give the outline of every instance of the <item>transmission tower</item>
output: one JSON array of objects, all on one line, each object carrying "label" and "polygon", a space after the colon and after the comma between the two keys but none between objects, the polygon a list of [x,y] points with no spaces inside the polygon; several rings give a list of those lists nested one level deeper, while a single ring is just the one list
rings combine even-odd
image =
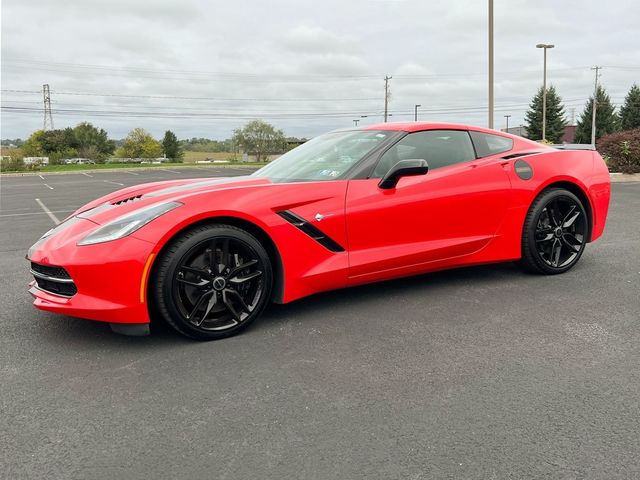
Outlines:
[{"label": "transmission tower", "polygon": [[43,87],[44,112],[43,130],[45,131],[54,129],[51,107],[50,95],[50,91],[49,84],[44,84]]}]

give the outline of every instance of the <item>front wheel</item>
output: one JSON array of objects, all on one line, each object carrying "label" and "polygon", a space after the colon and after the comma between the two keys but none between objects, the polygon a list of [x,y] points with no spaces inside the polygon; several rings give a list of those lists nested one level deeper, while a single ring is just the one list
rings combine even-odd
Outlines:
[{"label": "front wheel", "polygon": [[157,310],[174,329],[186,336],[202,340],[211,340],[231,336],[243,330],[259,316],[269,301],[273,280],[272,268],[267,252],[258,240],[244,230],[229,225],[205,225],[190,230],[172,242],[159,257],[153,280],[152,299]]},{"label": "front wheel", "polygon": [[578,262],[585,248],[588,237],[588,221],[585,209],[579,198],[567,190],[559,188],[552,188],[542,192],[532,204],[525,220],[522,237],[522,257],[521,264],[527,270],[543,274],[557,274],[566,272]]}]

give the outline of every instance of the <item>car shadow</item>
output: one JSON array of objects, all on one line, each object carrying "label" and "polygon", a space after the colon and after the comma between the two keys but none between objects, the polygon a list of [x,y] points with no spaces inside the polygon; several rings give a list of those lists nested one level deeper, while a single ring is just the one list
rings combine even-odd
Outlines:
[{"label": "car shadow", "polygon": [[[538,276],[525,274],[514,263],[502,263],[453,269],[363,285],[320,293],[286,304],[271,304],[253,326],[248,330],[259,331],[263,328],[271,328],[279,322],[285,323],[293,317],[300,318],[311,312],[320,312],[324,309],[333,311],[365,305],[382,297],[392,297],[399,293],[413,293],[422,291],[431,294],[448,289],[462,287],[477,282],[508,282],[518,277],[521,281]],[[55,314],[55,320],[51,320],[52,324],[39,333],[46,337],[46,341],[55,342],[65,342],[70,346],[85,346],[89,343],[97,343],[102,347],[106,346],[129,347],[138,349],[151,348],[199,343],[174,332],[163,320],[152,321],[150,337],[130,337],[113,333],[108,324],[71,317],[60,318]]]},{"label": "car shadow", "polygon": [[[273,304],[268,307],[257,323],[266,325],[288,319],[293,316],[302,316],[311,311],[321,311],[325,309],[333,311],[337,309],[367,304],[382,297],[387,297],[391,298],[400,293],[417,292],[433,293],[437,291],[464,286],[480,281],[485,282],[506,282],[516,278],[535,278],[539,276],[527,274],[514,263],[498,263],[478,266],[463,267],[373,283],[320,293],[286,304]],[[257,324],[254,328],[260,328]]]}]

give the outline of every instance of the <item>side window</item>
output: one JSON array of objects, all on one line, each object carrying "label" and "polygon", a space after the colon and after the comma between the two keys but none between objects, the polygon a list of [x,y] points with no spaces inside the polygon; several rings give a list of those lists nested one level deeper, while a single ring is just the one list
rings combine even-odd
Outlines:
[{"label": "side window", "polygon": [[427,161],[430,170],[468,161],[476,158],[474,149],[467,131],[451,130],[429,130],[410,134],[404,137],[382,155],[372,175],[373,178],[381,178],[388,172],[391,167],[401,160],[410,159],[423,159]]},{"label": "side window", "polygon": [[509,138],[498,135],[484,133],[473,131],[469,131],[470,135],[479,158],[493,155],[509,151],[513,148],[513,140]]}]

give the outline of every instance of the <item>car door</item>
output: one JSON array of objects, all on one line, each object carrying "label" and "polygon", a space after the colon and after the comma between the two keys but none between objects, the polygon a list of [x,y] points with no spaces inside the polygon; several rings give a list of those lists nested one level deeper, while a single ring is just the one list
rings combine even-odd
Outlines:
[{"label": "car door", "polygon": [[[351,180],[348,184],[346,198],[346,220],[349,254],[349,277],[357,282],[371,280],[420,271],[422,267],[426,270],[430,263],[471,254],[483,248],[494,236],[508,209],[510,182],[503,165],[497,157],[477,158],[468,132],[463,130],[431,130],[408,134],[385,152],[380,158],[371,178]],[[378,185],[381,178],[398,160],[422,157],[429,165],[429,172],[425,175],[400,178],[395,188],[382,190]]]}]

